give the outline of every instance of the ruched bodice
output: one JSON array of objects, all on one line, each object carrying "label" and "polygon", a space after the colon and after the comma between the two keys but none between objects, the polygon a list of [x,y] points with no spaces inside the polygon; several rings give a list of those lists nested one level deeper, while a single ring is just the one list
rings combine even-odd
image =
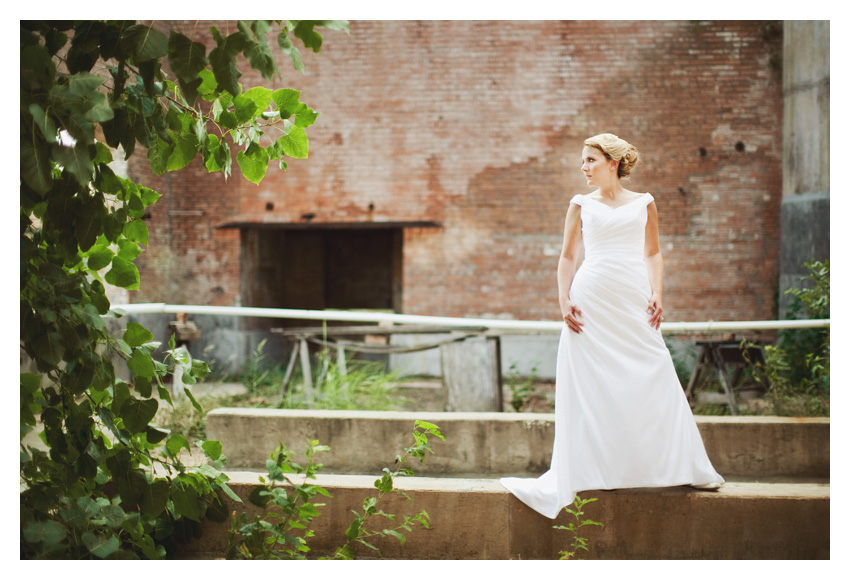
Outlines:
[{"label": "ruched bodice", "polygon": [[571,199],[571,203],[581,206],[582,236],[585,249],[585,260],[607,259],[605,260],[643,259],[645,232],[647,217],[646,206],[654,200],[648,192],[638,198],[620,207],[612,208],[596,200],[583,195],[576,195]]}]

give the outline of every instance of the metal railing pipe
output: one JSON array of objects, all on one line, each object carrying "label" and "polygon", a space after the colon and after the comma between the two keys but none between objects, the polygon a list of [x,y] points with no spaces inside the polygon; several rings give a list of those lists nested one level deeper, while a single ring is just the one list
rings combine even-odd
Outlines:
[{"label": "metal railing pipe", "polygon": [[[495,330],[527,331],[559,333],[563,327],[563,321],[542,321],[449,317],[372,312],[360,312],[325,310],[305,310],[270,308],[193,305],[174,305],[162,303],[137,304],[115,305],[112,310],[136,314],[161,313],[275,318],[322,321],[361,322],[432,325],[456,327],[484,327]],[[812,319],[808,320],[776,320],[667,322],[661,323],[661,331],[669,334],[727,332],[751,330],[768,330],[828,327],[831,319]]]}]

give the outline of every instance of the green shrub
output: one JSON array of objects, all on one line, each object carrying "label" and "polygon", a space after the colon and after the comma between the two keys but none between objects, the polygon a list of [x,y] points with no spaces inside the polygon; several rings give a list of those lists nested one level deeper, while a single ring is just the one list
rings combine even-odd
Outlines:
[{"label": "green shrub", "polygon": [[[767,398],[774,414],[781,416],[829,416],[830,380],[830,328],[788,329],[780,331],[777,342],[764,348],[764,363],[750,361],[754,379],[767,386]],[[795,297],[788,309],[788,319],[829,319],[830,271],[829,260],[821,261],[812,261],[805,264],[810,273],[800,280],[807,283],[801,288],[792,288],[786,292]]]}]

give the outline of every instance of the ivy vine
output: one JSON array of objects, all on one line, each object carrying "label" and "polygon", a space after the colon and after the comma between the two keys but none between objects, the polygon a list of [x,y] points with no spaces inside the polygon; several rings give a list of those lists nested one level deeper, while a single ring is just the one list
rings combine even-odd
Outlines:
[{"label": "ivy vine", "polygon": [[[306,159],[309,147],[306,131],[319,115],[301,101],[297,89],[242,88],[236,59],[241,55],[268,81],[279,74],[271,47],[274,43],[301,72],[304,67],[295,40],[317,53],[323,40],[317,28],[348,31],[345,21],[240,21],[229,35],[210,28],[216,46],[210,51],[188,31],[166,30],[135,21],[20,21],[20,343],[23,359],[31,360],[34,372],[20,373],[21,558],[163,558],[180,538],[199,534],[202,518],[225,521],[222,494],[239,501],[227,485],[220,442],[195,442],[208,463],[198,467],[187,466],[182,458],[191,450],[187,438],[151,423],[160,404],[172,404],[165,379],[174,370],[173,339],[162,361],[152,356],[161,346],[144,326],[126,322],[116,334],[106,322],[124,315],[109,305],[106,284],[136,291],[140,274],[133,262],[149,243],[144,214],[161,197],[156,191],[115,174],[109,165],[118,151],[127,159],[144,148],[154,174],[180,170],[200,156],[206,170],[230,176],[234,157],[244,178],[259,184],[272,160],[286,170],[286,158]],[[204,378],[210,368],[196,359],[182,381],[189,386]],[[43,446],[26,445],[24,436],[40,427]],[[133,381],[123,381],[112,360],[127,367]],[[200,411],[188,387],[185,393]],[[267,39],[277,29],[276,42]]]}]

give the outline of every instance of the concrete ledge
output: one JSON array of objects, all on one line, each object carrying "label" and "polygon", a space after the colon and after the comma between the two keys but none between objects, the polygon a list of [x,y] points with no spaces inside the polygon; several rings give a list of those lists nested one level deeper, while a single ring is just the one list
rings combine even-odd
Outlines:
[{"label": "concrete ledge", "polygon": [[[715,492],[698,491],[688,487],[582,492],[580,497],[599,499],[585,507],[586,517],[605,524],[603,528],[588,525],[581,534],[589,539],[590,551],[581,555],[582,559],[830,559],[829,484],[782,484],[730,483]],[[412,498],[412,504],[398,494],[387,495],[378,507],[391,514],[412,515],[426,509],[431,518],[431,530],[416,527],[403,546],[393,538],[375,542],[384,558],[465,560],[470,559],[558,559],[558,552],[568,548],[571,538],[567,532],[551,527],[568,523],[565,512],[555,521],[539,515],[511,495],[495,479],[415,478],[398,478],[395,484]],[[375,476],[349,475],[319,475],[316,481],[331,493],[314,522],[311,557],[329,556],[343,543],[345,530],[352,521],[351,509],[361,510],[363,499],[374,494]],[[225,553],[227,524],[203,523],[203,536],[179,547],[176,557],[184,559],[222,558]],[[231,472],[231,488],[245,499],[258,483],[258,473]],[[227,499],[229,510],[252,512],[250,504],[236,504]],[[358,557],[375,557],[372,551],[360,546]],[[371,524],[387,528],[387,520],[376,518]]]},{"label": "concrete ledge", "polygon": [[[345,474],[378,473],[412,442],[411,430],[416,419],[433,422],[440,427],[447,441],[431,440],[435,454],[416,470],[421,475],[486,476],[536,476],[549,468],[554,437],[554,414],[509,413],[318,411],[227,408],[212,410],[207,417],[207,436],[221,441],[231,469],[262,469],[272,450],[282,441],[290,450],[301,453],[309,439],[331,446],[331,451],[321,454],[325,472]],[[716,469],[726,478],[783,477],[802,479],[829,479],[829,419],[758,417],[696,417],[709,456]]]}]

